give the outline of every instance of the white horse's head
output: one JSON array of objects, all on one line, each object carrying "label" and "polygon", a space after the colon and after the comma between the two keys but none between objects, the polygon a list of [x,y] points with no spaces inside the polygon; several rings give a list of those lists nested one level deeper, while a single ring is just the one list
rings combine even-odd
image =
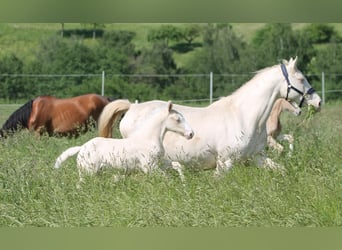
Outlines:
[{"label": "white horse's head", "polygon": [[194,131],[185,119],[183,115],[179,112],[173,109],[172,108],[173,104],[170,100],[167,105],[168,105],[168,110],[169,114],[166,120],[165,125],[166,129],[180,134],[184,136],[187,139],[191,139],[194,135]]},{"label": "white horse's head", "polygon": [[300,108],[305,101],[309,105],[313,106],[317,110],[319,110],[321,105],[321,99],[320,97],[311,86],[304,75],[298,70],[296,65],[297,61],[297,56],[294,60],[292,57],[289,61],[284,60],[281,65],[281,70],[283,74],[285,83],[281,90],[281,96],[290,101],[299,101],[299,106]]}]

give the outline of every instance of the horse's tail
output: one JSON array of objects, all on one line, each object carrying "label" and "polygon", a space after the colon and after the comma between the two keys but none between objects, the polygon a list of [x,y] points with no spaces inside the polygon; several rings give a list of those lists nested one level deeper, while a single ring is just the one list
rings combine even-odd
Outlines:
[{"label": "horse's tail", "polygon": [[101,137],[105,137],[109,138],[112,137],[112,127],[115,122],[130,108],[131,103],[127,100],[117,100],[112,102],[111,102],[105,106],[99,118],[98,122],[99,136]]},{"label": "horse's tail", "polygon": [[31,114],[33,101],[36,99],[32,99],[13,112],[3,125],[0,131],[0,135],[4,135],[9,132],[13,132],[16,131],[21,128],[28,128],[28,121]]},{"label": "horse's tail", "polygon": [[70,157],[76,154],[80,151],[81,147],[82,146],[77,146],[69,148],[59,155],[55,163],[54,168],[60,168],[62,163]]}]

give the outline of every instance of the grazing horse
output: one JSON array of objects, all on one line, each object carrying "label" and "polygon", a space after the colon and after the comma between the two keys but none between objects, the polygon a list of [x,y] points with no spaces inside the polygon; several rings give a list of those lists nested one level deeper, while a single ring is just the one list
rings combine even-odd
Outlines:
[{"label": "grazing horse", "polygon": [[[64,151],[57,159],[54,167],[59,168],[66,159],[78,153],[77,158],[77,163],[80,179],[82,182],[82,171],[91,174],[95,173],[104,167],[111,167],[121,169],[141,169],[145,174],[157,168],[160,161],[164,160],[164,150],[162,142],[167,131],[172,131],[187,139],[191,139],[195,134],[184,118],[182,114],[177,111],[172,109],[172,103],[168,102],[161,105],[156,109],[147,114],[146,121],[132,133],[129,138],[123,139],[117,139],[98,137],[92,139],[81,146],[72,147]],[[126,99],[117,101],[123,106],[129,108],[131,104]],[[170,166],[176,169],[179,173],[181,178],[184,179],[180,170],[170,162]]]},{"label": "grazing horse", "polygon": [[46,132],[51,136],[55,134],[62,135],[78,135],[80,126],[85,125],[85,130],[90,117],[97,121],[99,116],[103,109],[110,101],[108,98],[95,94],[87,94],[71,98],[61,99],[51,96],[40,96],[28,102],[15,111],[4,124],[0,132],[0,136],[16,131],[17,129],[24,128],[35,131],[40,135]]},{"label": "grazing horse", "polygon": [[301,109],[294,103],[293,105],[289,102],[283,98],[278,98],[274,104],[269,117],[266,124],[267,136],[267,142],[269,146],[275,149],[280,153],[283,151],[283,146],[279,144],[276,140],[276,137],[279,141],[283,140],[287,140],[289,142],[289,146],[290,150],[293,150],[293,142],[294,140],[292,135],[288,134],[280,134],[282,127],[280,121],[280,114],[284,111],[288,111],[293,113],[293,114],[297,116],[301,114]]},{"label": "grazing horse", "polygon": [[[236,160],[254,160],[257,165],[273,168],[280,166],[261,153],[267,142],[266,123],[274,103],[280,97],[293,101],[299,101],[301,106],[306,103],[320,109],[321,99],[311,86],[303,74],[296,67],[297,58],[284,61],[280,64],[258,71],[254,77],[230,95],[219,100],[206,107],[192,107],[180,105],[174,105],[177,110],[186,116],[195,133],[194,139],[186,140],[182,137],[174,133],[166,133],[163,143],[167,157],[173,161],[199,163],[195,166],[201,169],[216,168],[215,174],[220,175],[231,168]],[[120,123],[120,130],[123,137],[129,137],[133,132],[145,119],[146,114],[157,108],[165,102],[161,101],[152,101],[131,105],[129,109],[118,109],[116,101],[108,104],[104,109],[99,119],[98,127],[100,136],[109,137],[111,133],[112,122],[115,116],[125,114]]]}]

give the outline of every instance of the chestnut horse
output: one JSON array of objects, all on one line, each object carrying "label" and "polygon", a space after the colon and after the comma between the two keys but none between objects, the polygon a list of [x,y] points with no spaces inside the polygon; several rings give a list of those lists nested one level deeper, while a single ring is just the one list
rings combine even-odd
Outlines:
[{"label": "chestnut horse", "polygon": [[40,96],[28,102],[15,111],[4,124],[0,132],[0,137],[18,130],[18,129],[25,128],[35,131],[37,134],[41,135],[45,132],[47,132],[49,136],[56,135],[77,135],[81,132],[80,127],[85,126],[82,128],[85,133],[88,123],[91,116],[96,122],[103,109],[110,101],[108,98],[95,94],[88,94],[79,96],[64,99],[60,99],[52,96]]}]

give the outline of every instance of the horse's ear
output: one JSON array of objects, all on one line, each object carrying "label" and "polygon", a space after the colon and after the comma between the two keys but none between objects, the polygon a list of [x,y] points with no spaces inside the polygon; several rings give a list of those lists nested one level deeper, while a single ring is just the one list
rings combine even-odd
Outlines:
[{"label": "horse's ear", "polygon": [[298,57],[297,56],[293,59],[291,56],[289,63],[291,65],[296,65]]},{"label": "horse's ear", "polygon": [[172,105],[173,107],[172,101],[168,101],[168,111],[170,112],[172,109]]},{"label": "horse's ear", "polygon": [[298,57],[296,56],[293,60],[292,56],[289,63],[290,69],[291,70],[295,70],[296,68],[297,61]]}]

